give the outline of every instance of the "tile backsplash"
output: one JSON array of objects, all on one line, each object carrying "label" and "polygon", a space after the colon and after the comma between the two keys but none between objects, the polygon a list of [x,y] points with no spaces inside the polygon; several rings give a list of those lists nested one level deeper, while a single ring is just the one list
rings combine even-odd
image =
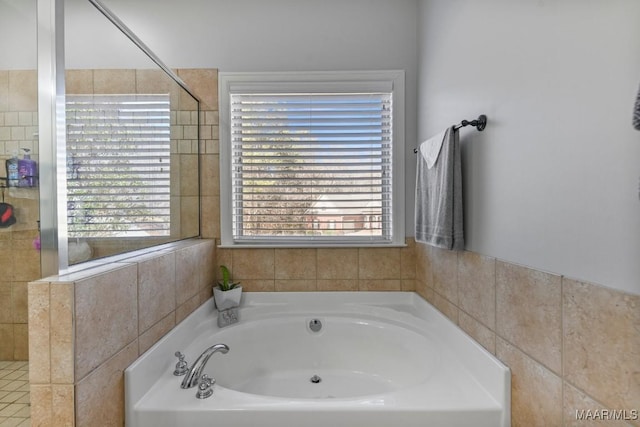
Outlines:
[{"label": "tile backsplash", "polygon": [[[450,252],[418,243],[416,247],[416,291],[435,306],[477,341],[512,369],[512,426],[640,426],[638,415],[640,408],[640,296],[631,294],[510,263],[468,251]],[[577,421],[577,410],[602,411],[618,411],[619,420],[611,421],[596,418],[589,421]]]},{"label": "tile backsplash", "polygon": [[413,291],[415,287],[415,245],[412,239],[408,239],[406,248],[316,248],[280,249],[218,249],[218,264],[224,264],[231,270],[233,279],[242,283],[244,289],[250,291]]}]

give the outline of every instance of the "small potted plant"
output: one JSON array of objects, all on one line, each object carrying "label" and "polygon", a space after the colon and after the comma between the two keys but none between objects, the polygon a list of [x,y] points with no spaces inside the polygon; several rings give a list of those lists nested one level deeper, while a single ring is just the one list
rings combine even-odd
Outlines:
[{"label": "small potted plant", "polygon": [[222,278],[214,288],[214,296],[216,307],[220,311],[239,306],[242,294],[242,286],[238,283],[231,282],[231,277],[229,269],[225,265],[221,265],[220,268]]}]

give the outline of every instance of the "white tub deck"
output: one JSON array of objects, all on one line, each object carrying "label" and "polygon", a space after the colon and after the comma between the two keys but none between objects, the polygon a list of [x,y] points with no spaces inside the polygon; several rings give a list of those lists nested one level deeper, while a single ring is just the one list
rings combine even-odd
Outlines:
[{"label": "white tub deck", "polygon": [[[201,307],[129,367],[125,373],[126,425],[132,427],[207,426],[329,426],[333,427],[378,426],[506,427],[510,425],[510,372],[505,366],[414,292],[325,292],[319,293],[247,293],[244,298],[240,323],[219,330],[216,324],[217,315],[211,300]],[[179,349],[191,364],[206,347],[221,342],[230,346],[227,355],[216,354],[210,359],[205,372],[217,379],[213,396],[203,400],[195,398],[196,389],[180,390],[181,377],[172,376],[176,360],[173,353]],[[313,318],[323,319],[323,330],[314,334],[304,326]],[[315,385],[308,380],[313,373],[319,375],[323,381]]]}]

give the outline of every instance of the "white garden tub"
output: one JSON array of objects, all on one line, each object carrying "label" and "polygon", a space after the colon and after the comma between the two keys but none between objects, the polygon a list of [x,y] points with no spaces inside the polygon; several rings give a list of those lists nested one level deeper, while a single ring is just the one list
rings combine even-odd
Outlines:
[{"label": "white garden tub", "polygon": [[[332,293],[246,293],[238,323],[221,329],[216,326],[217,314],[211,300],[202,306],[129,367],[125,372],[126,423],[128,427],[220,426],[249,427],[258,426],[403,427],[418,426],[467,427],[504,427],[510,425],[510,374],[508,369],[415,293],[338,292]],[[190,365],[206,347],[222,342],[230,348],[227,354],[215,353],[203,371],[217,380],[212,397],[202,399],[195,398],[197,388],[180,389],[182,378],[173,375],[176,350],[184,352]],[[309,325],[315,319],[322,327],[316,332]]]}]

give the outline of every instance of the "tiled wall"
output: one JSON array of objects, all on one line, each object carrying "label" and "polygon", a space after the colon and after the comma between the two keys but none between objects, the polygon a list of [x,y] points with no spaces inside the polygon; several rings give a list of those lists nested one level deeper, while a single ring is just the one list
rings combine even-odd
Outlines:
[{"label": "tiled wall", "polygon": [[[39,203],[38,188],[16,188],[0,189],[0,200],[10,204],[14,207],[16,223],[9,228],[0,228],[0,360],[28,360],[27,283],[40,277],[39,252],[33,247],[32,242],[38,235]],[[5,161],[21,148],[30,148],[34,160],[38,160],[38,145],[34,135],[37,130],[38,121],[37,110],[37,76],[34,70],[0,71],[0,177],[6,178]],[[4,180],[0,180],[0,186],[5,184]]]},{"label": "tiled wall", "polygon": [[182,320],[210,297],[214,276],[215,245],[213,240],[190,240],[173,244],[171,248],[152,252],[76,273],[44,279],[29,284],[29,303],[30,345],[38,351],[32,352],[29,365],[31,390],[32,426],[76,426],[124,425],[124,369]]},{"label": "tiled wall", "polygon": [[470,252],[450,252],[418,243],[416,247],[416,291],[507,365],[512,371],[512,426],[640,426],[640,420],[580,422],[576,420],[576,409],[590,409],[627,410],[627,418],[633,418],[632,410],[640,410],[640,296],[627,294],[593,284],[584,283],[561,276],[528,268]]},{"label": "tiled wall", "polygon": [[413,240],[409,239],[407,248],[350,248],[338,249],[334,248],[302,249],[218,249],[217,262],[231,268],[233,281],[240,281],[246,291],[413,291],[415,287],[415,255]]}]

